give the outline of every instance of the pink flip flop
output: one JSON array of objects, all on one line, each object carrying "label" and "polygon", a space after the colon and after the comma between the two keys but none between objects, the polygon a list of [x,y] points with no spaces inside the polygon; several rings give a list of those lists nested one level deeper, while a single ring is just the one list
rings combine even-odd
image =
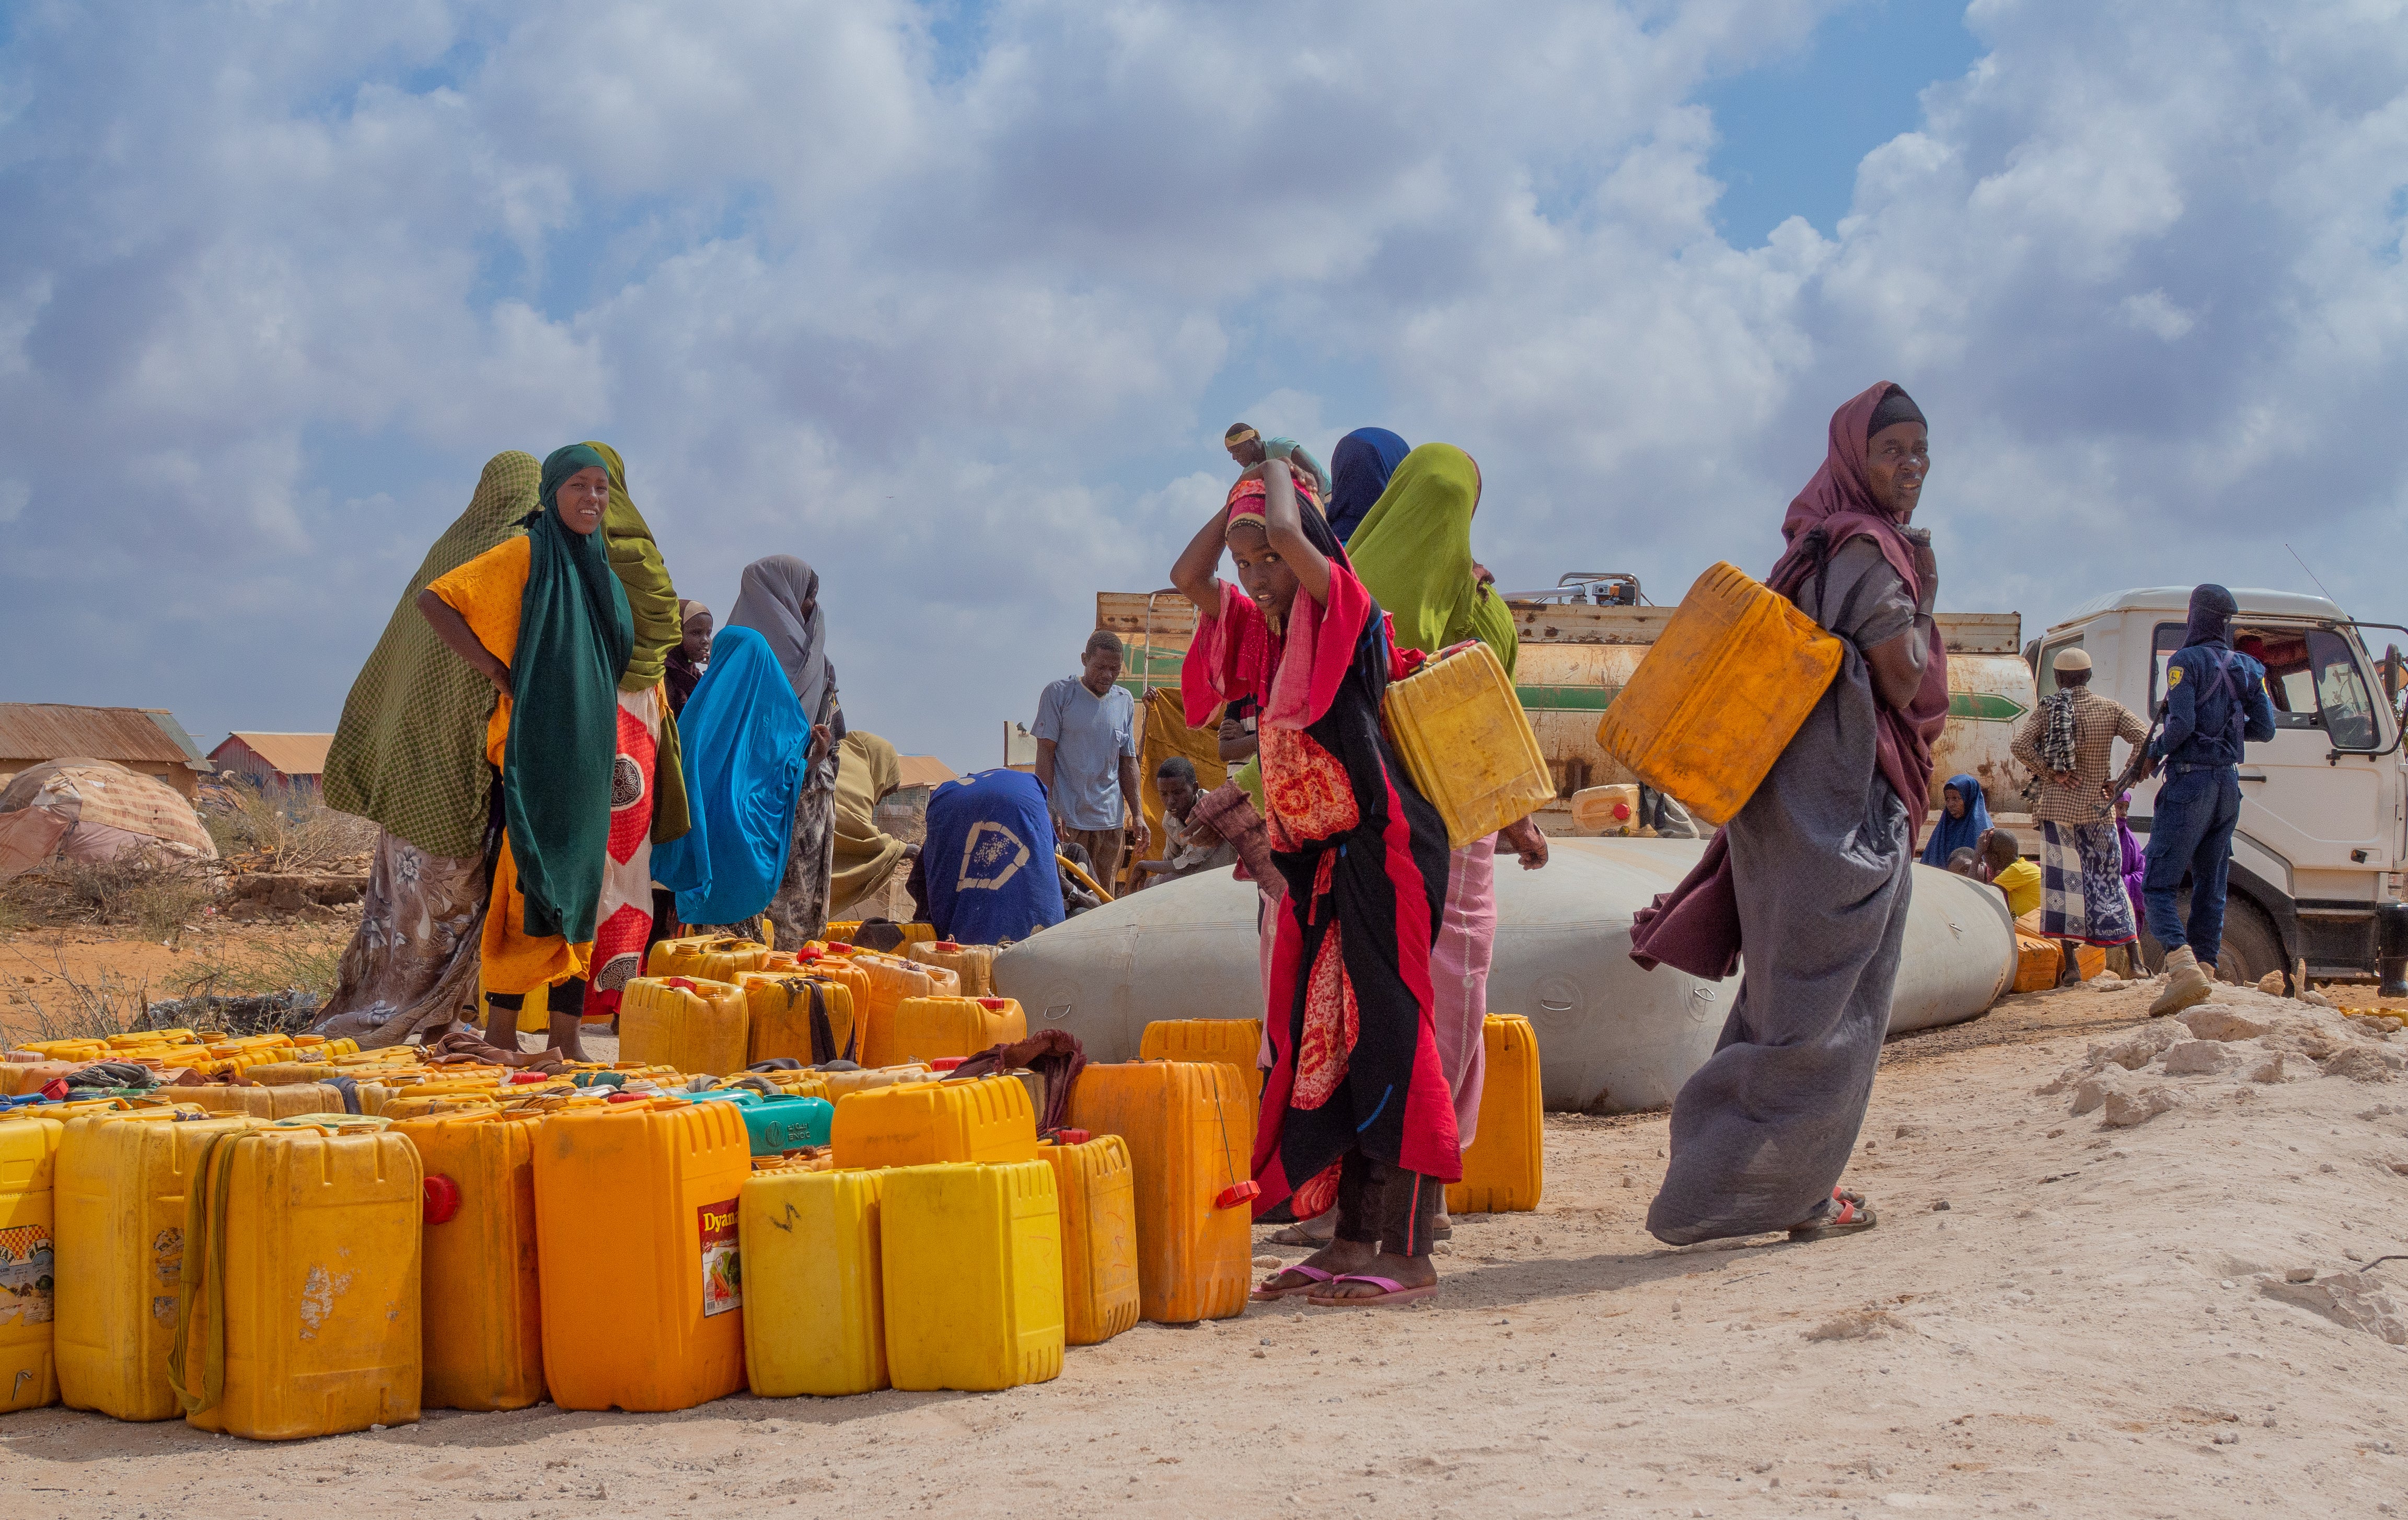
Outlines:
[{"label": "pink flip flop", "polygon": [[1395,1280],[1369,1274],[1341,1274],[1330,1279],[1333,1283],[1364,1283],[1383,1289],[1379,1295],[1369,1297],[1327,1298],[1311,1295],[1307,1301],[1313,1306],[1334,1308],[1363,1308],[1386,1307],[1429,1298],[1438,1292],[1437,1283],[1409,1287]]},{"label": "pink flip flop", "polygon": [[[1281,1269],[1254,1289],[1250,1297],[1254,1301],[1275,1301],[1299,1294],[1311,1294],[1320,1290],[1324,1284],[1341,1279],[1325,1270],[1299,1263]],[[1268,1285],[1288,1272],[1303,1273],[1310,1281],[1280,1289],[1271,1289]]]}]

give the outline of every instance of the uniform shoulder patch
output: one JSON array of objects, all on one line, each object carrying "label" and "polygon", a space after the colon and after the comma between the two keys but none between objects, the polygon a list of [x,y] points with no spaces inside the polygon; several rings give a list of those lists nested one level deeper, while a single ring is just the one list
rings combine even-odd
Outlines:
[{"label": "uniform shoulder patch", "polygon": [[2183,677],[2183,668],[2178,665],[2170,665],[2167,679],[2169,687],[2180,684]]}]

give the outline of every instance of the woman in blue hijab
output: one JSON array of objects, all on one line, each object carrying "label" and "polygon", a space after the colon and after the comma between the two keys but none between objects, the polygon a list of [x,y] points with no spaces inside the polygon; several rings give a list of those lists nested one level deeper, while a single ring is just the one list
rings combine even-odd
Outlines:
[{"label": "woman in blue hijab", "polygon": [[1944,787],[1942,816],[1928,839],[1920,857],[1924,865],[1945,868],[1949,858],[1958,849],[1977,849],[1982,836],[1993,827],[1981,782],[1970,773],[1952,776]]},{"label": "woman in blue hijab", "polygon": [[1411,451],[1401,437],[1384,428],[1367,427],[1349,432],[1334,448],[1331,465],[1333,479],[1329,489],[1326,516],[1331,529],[1342,545],[1385,490],[1392,472]]},{"label": "woman in blue hijab", "polygon": [[692,826],[687,835],[653,849],[653,880],[677,892],[677,918],[702,933],[720,926],[751,939],[782,880],[812,732],[780,658],[768,639],[751,626],[729,626],[720,631],[710,646],[709,664],[687,701],[680,724]]}]

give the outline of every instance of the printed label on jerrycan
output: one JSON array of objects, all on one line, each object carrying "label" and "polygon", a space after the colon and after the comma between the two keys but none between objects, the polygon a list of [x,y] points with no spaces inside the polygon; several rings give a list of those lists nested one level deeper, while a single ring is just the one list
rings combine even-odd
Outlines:
[{"label": "printed label on jerrycan", "polygon": [[29,1225],[0,1230],[0,1326],[28,1326],[53,1321],[54,1285],[54,1254],[50,1230],[48,1226]]},{"label": "printed label on jerrycan", "polygon": [[703,1276],[703,1314],[708,1318],[740,1308],[742,1301],[737,1200],[732,1198],[719,1204],[704,1206],[697,1212]]}]

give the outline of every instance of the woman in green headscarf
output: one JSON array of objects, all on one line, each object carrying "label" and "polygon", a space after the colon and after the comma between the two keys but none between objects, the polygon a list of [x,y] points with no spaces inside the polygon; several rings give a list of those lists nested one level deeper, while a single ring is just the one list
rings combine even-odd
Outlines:
[{"label": "woman in green headscarf", "polygon": [[[1345,546],[1359,580],[1394,621],[1396,644],[1434,654],[1473,638],[1490,646],[1510,678],[1515,668],[1518,642],[1511,611],[1481,577],[1469,537],[1481,495],[1481,472],[1468,452],[1435,442],[1412,450],[1392,474],[1386,487]],[[1517,853],[1526,870],[1546,863],[1547,842],[1529,819],[1451,853],[1447,896],[1430,961],[1435,1030],[1440,1063],[1454,1096],[1460,1143],[1468,1148],[1475,1137],[1484,1070],[1485,991],[1496,928],[1494,858],[1499,845]]]},{"label": "woman in green headscarf", "polygon": [[487,758],[500,772],[505,833],[481,939],[482,975],[492,1016],[488,1036],[506,1056],[517,1055],[516,1022],[526,991],[547,986],[552,1054],[582,1060],[580,1030],[606,881],[633,842],[649,835],[649,814],[633,829],[621,825],[620,812],[651,799],[652,744],[639,723],[631,736],[618,690],[634,642],[626,592],[609,563],[600,533],[610,495],[608,465],[591,446],[571,445],[547,457],[540,475],[539,510],[523,522],[527,529],[429,583],[416,602],[434,633],[500,694],[487,729]]}]

